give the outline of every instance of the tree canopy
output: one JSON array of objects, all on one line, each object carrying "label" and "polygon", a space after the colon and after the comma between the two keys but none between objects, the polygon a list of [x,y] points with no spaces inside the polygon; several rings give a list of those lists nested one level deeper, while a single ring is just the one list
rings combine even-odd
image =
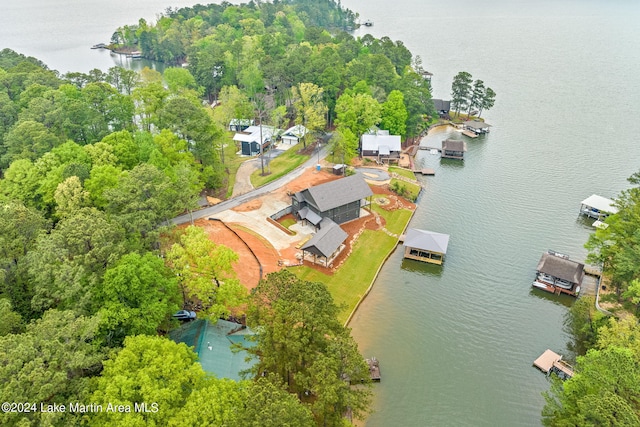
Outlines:
[{"label": "tree canopy", "polygon": [[368,409],[369,393],[366,388],[353,388],[350,383],[369,382],[369,369],[348,332],[337,320],[338,307],[334,303],[330,294],[323,284],[314,282],[305,282],[286,270],[268,275],[252,292],[247,322],[257,331],[257,345],[249,351],[259,356],[259,362],[254,369],[254,374],[260,376],[267,372],[272,373],[271,380],[284,385],[289,392],[296,394],[301,401],[307,403],[319,425],[339,425],[347,408],[351,409],[355,417],[359,418]]}]

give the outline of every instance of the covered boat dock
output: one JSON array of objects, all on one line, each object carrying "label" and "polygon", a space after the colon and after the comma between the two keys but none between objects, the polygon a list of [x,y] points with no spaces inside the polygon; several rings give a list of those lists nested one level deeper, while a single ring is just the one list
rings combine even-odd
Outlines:
[{"label": "covered boat dock", "polygon": [[614,205],[614,201],[610,199],[594,194],[581,202],[580,213],[587,216],[601,221],[602,220],[611,214],[617,213],[618,209]]},{"label": "covered boat dock", "polygon": [[441,265],[443,262],[448,247],[449,235],[430,231],[410,228],[404,238],[404,244],[405,249],[404,258]]},{"label": "covered boat dock", "polygon": [[538,264],[536,276],[532,286],[546,291],[551,293],[558,294],[564,293],[575,297],[580,291],[580,287],[585,275],[584,268],[584,264],[570,260],[568,256],[554,251],[549,251],[543,254]]},{"label": "covered boat dock", "polygon": [[467,143],[461,140],[448,139],[443,141],[442,142],[441,158],[449,158],[453,159],[464,160],[464,154],[467,150]]},{"label": "covered boat dock", "polygon": [[489,128],[492,126],[480,120],[470,120],[464,122],[464,130],[463,134],[470,136],[468,133],[475,135],[471,137],[474,137],[483,134],[489,133]]}]

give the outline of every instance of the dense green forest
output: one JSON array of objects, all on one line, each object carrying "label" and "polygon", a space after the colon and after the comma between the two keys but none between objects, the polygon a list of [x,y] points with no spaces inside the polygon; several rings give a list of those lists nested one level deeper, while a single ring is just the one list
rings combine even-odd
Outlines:
[{"label": "dense green forest", "polygon": [[[167,11],[155,24],[142,21],[115,31],[113,48],[140,49],[146,57],[177,65],[160,73],[146,68],[139,73],[122,68],[61,75],[36,59],[6,49],[0,52],[0,390],[2,401],[44,404],[156,402],[157,412],[132,414],[13,412],[0,416],[0,425],[185,425],[336,426],[348,423],[345,414],[360,418],[369,408],[368,369],[348,331],[335,320],[338,311],[324,285],[300,281],[285,272],[267,277],[250,296],[232,271],[238,256],[223,245],[216,245],[198,228],[173,229],[171,218],[196,208],[202,191],[225,195],[237,150],[226,130],[231,118],[251,118],[283,128],[301,123],[311,131],[309,139],[333,131],[333,152],[347,159],[355,155],[360,135],[375,125],[406,137],[417,137],[435,115],[428,81],[422,77],[421,63],[399,42],[367,36],[357,39],[342,30],[353,26],[357,16],[332,1],[277,1],[214,5]],[[164,337],[178,322],[171,317],[180,307],[199,304],[198,317],[213,320],[247,313],[247,322],[259,333],[252,353],[257,363],[242,382],[213,378],[202,370],[191,350]],[[365,384],[353,388],[349,381]]]},{"label": "dense green forest", "polygon": [[619,212],[605,219],[608,226],[593,233],[586,245],[589,250],[589,261],[603,266],[603,272],[614,292],[609,295],[618,303],[612,317],[596,310],[594,298],[582,297],[572,307],[569,320],[570,330],[584,350],[584,354],[578,357],[575,376],[565,382],[554,380],[551,392],[546,393],[547,404],[543,410],[544,424],[550,426],[640,426],[640,327],[638,323],[640,300],[640,202],[640,173],[635,173],[629,180],[633,187],[622,192],[615,202]]}]

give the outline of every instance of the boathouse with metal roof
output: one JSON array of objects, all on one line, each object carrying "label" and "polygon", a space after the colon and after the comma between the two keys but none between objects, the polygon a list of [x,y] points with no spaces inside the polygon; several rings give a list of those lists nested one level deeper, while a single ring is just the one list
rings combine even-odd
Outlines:
[{"label": "boathouse with metal roof", "polygon": [[430,231],[410,228],[404,237],[404,241],[403,245],[405,249],[404,254],[404,258],[441,265],[444,261],[448,246],[450,235]]},{"label": "boathouse with metal roof", "polygon": [[594,194],[581,202],[580,213],[587,216],[598,220],[602,220],[611,214],[617,213],[618,211],[613,200]]}]

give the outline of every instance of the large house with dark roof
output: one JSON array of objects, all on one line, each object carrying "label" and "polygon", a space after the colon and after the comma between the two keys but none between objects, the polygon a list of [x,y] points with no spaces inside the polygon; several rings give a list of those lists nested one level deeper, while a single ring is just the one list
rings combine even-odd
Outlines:
[{"label": "large house with dark roof", "polygon": [[374,195],[368,185],[360,175],[355,175],[308,188],[292,195],[292,214],[298,218],[307,220],[315,225],[319,223],[318,218],[330,218],[334,223],[340,224],[360,217],[360,209],[363,205],[363,200]]}]

